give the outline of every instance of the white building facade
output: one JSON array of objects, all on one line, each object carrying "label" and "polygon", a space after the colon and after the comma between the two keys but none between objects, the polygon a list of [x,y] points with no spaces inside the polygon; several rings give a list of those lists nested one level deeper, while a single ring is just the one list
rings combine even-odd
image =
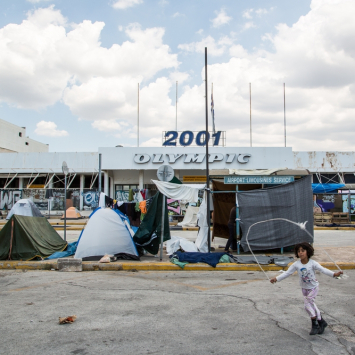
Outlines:
[{"label": "white building facade", "polygon": [[48,152],[49,148],[48,144],[44,144],[34,140],[26,136],[26,127],[21,127],[0,119],[0,153],[26,152]]},{"label": "white building facade", "polygon": [[[176,177],[185,182],[193,183],[203,181],[206,171],[206,152],[204,147],[115,147],[113,148],[99,148],[98,152],[83,153],[50,153],[46,152],[28,153],[6,153],[0,154],[0,209],[9,209],[18,198],[31,198],[43,209],[47,209],[48,201],[52,199],[52,209],[61,211],[64,199],[64,176],[62,172],[62,162],[66,162],[69,168],[67,201],[81,210],[94,209],[98,200],[99,178],[99,154],[101,158],[101,167],[102,171],[101,180],[102,191],[111,197],[116,198],[118,194],[129,189],[149,189],[155,187],[150,180],[157,179],[156,171],[162,165],[169,165],[174,169]],[[355,152],[293,152],[291,147],[275,147],[209,147],[209,161],[210,175],[227,175],[239,170],[274,169],[288,169],[292,171],[307,170],[312,174],[314,182],[324,182],[343,183],[349,188],[355,188]]]}]

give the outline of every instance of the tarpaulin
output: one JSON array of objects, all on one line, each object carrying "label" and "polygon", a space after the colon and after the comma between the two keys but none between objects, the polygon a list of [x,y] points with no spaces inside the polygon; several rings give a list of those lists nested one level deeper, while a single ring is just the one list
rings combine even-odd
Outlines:
[{"label": "tarpaulin", "polygon": [[289,220],[296,223],[302,223],[306,222],[306,229],[313,237],[313,195],[311,185],[311,176],[306,176],[292,183],[266,189],[262,189],[245,192],[238,192],[238,198],[240,209],[240,217],[243,236],[240,243],[245,251],[250,251],[246,242],[247,233],[250,226],[257,222],[263,222],[253,226],[250,230],[248,238],[249,243],[252,250],[262,250],[278,248],[294,245],[301,242],[306,242],[313,243],[313,239],[303,230],[298,226],[292,223],[282,220],[268,221],[270,219],[281,218]]},{"label": "tarpaulin", "polygon": [[328,183],[323,184],[319,183],[312,183],[312,189],[314,194],[325,193],[336,191],[342,188],[346,186],[344,184]]},{"label": "tarpaulin", "polygon": [[[143,219],[138,229],[133,238],[133,240],[137,246],[142,246],[145,250],[154,255],[158,254],[161,237],[162,210],[163,200],[164,196],[158,191],[154,197],[153,197],[148,210]],[[163,240],[165,241],[170,240],[170,228],[169,224],[167,204],[165,202],[164,227],[164,233]]]}]

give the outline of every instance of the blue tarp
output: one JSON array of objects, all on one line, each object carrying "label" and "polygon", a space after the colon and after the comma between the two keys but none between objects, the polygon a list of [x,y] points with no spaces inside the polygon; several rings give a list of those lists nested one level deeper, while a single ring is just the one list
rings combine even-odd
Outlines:
[{"label": "blue tarp", "polygon": [[333,192],[344,187],[346,185],[342,184],[328,183],[324,184],[316,183],[312,183],[312,189],[314,194],[317,194]]},{"label": "blue tarp", "polygon": [[227,253],[223,252],[211,253],[189,252],[182,252],[178,251],[169,257],[172,258],[172,257],[176,258],[181,262],[196,263],[203,262],[208,264],[215,268],[217,264],[218,264],[221,257]]},{"label": "blue tarp", "polygon": [[60,252],[56,252],[45,259],[45,260],[52,259],[62,258],[70,256],[75,254],[77,247],[78,241],[70,243],[69,243],[65,251]]}]

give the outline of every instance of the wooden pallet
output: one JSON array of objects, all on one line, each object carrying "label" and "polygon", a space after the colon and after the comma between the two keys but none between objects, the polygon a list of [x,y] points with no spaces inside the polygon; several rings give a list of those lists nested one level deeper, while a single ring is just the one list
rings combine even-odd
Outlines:
[{"label": "wooden pallet", "polygon": [[330,212],[323,212],[321,213],[314,213],[314,224],[328,224],[333,223],[333,214]]},{"label": "wooden pallet", "polygon": [[344,212],[333,212],[332,215],[332,223],[343,224],[349,223],[349,214]]}]

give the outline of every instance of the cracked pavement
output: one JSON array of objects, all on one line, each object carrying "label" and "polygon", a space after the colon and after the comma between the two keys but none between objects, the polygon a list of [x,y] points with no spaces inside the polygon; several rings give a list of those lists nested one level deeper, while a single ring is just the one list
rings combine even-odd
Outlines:
[{"label": "cracked pavement", "polygon": [[[355,270],[345,271],[349,278],[340,280],[330,278],[322,274],[318,275],[320,287],[317,303],[329,325],[323,335],[309,336],[311,323],[303,307],[303,299],[296,274],[275,285],[270,284],[261,272],[97,272],[68,273],[41,271],[27,271],[8,270],[0,272],[0,293],[1,341],[0,354],[105,354],[116,352],[123,354],[290,354],[355,354],[355,305],[354,300]],[[77,315],[77,320],[72,324],[58,325],[58,317]],[[268,272],[270,278],[277,272]]]}]

